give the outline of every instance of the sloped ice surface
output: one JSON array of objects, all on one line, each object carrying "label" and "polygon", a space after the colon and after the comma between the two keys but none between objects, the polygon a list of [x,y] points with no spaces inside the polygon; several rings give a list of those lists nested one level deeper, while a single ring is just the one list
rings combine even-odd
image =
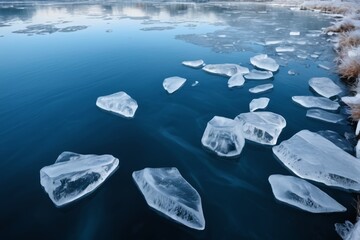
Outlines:
[{"label": "sloped ice surface", "polygon": [[237,73],[231,77],[228,81],[228,86],[229,88],[243,86],[243,85],[245,82],[245,80],[242,73]]},{"label": "sloped ice surface", "polygon": [[174,220],[188,227],[199,230],[205,229],[205,222],[201,202],[201,198],[197,191],[183,178],[177,168],[173,167],[174,168],[145,168],[145,169],[133,172],[132,176],[138,187],[142,193],[148,205],[158,211],[164,214]]},{"label": "sloped ice surface", "polygon": [[336,223],[335,225],[335,229],[336,231],[343,240],[360,240],[360,220],[358,219],[355,225],[353,224],[349,221],[344,221],[346,222],[342,224],[340,223]]},{"label": "sloped ice surface", "polygon": [[341,88],[337,85],[330,79],[326,77],[314,77],[316,78],[312,78],[309,80],[309,84],[312,89],[322,96],[329,98],[333,96],[337,95],[342,92]]},{"label": "sloped ice surface", "polygon": [[275,145],[280,134],[282,130],[286,125],[286,120],[280,115],[275,113],[269,112],[251,112],[247,113],[243,113],[239,115],[234,119],[240,123],[243,133],[244,137],[249,140],[262,144],[269,145]]},{"label": "sloped ice surface", "polygon": [[204,65],[204,61],[200,59],[200,60],[187,61],[183,61],[182,64],[189,67],[198,68],[202,67]]},{"label": "sloped ice surface", "polygon": [[230,77],[238,73],[244,74],[249,73],[249,69],[245,67],[243,67],[237,64],[232,64],[226,63],[224,64],[207,64],[207,65],[203,67],[203,70],[210,73],[215,74],[226,76]]},{"label": "sloped ice surface", "polygon": [[245,78],[251,80],[265,80],[269,79],[273,77],[273,73],[270,71],[261,71],[252,69],[250,73],[244,75]]},{"label": "sloped ice surface", "polygon": [[130,118],[134,117],[136,111],[138,107],[137,101],[133,99],[126,93],[121,91],[113,94],[99,97],[98,98],[96,102],[96,105],[100,108],[107,111],[114,112],[112,113],[118,114],[124,117]]},{"label": "sloped ice surface", "polygon": [[213,151],[218,155],[221,156],[231,157],[239,155],[244,147],[245,141],[240,125],[234,120],[223,117],[215,116],[208,122],[205,130],[202,137],[201,141],[204,146]]},{"label": "sloped ice surface", "polygon": [[295,177],[291,176],[287,176],[275,174],[276,175],[271,175],[268,179],[271,185],[273,193],[276,199],[280,201],[299,208],[306,211],[314,213],[343,212],[347,209],[339,203],[317,187],[310,183],[305,180]]},{"label": "sloped ice surface", "polygon": [[360,191],[360,161],[348,153],[344,151],[331,142],[320,135],[306,130],[302,130],[289,139],[283,142],[279,145],[273,147],[273,152],[280,161],[288,168],[301,178],[309,179],[314,181],[321,182],[327,185],[354,191]]},{"label": "sloped ice surface", "polygon": [[317,132],[320,135],[330,141],[343,150],[351,154],[352,153],[354,152],[353,146],[349,141],[348,139],[338,133],[334,131],[328,130],[322,130]]},{"label": "sloped ice surface", "polygon": [[254,64],[254,66],[265,70],[274,72],[278,70],[279,66],[274,59],[270,58],[267,54],[260,54],[250,58],[250,61],[253,66]]},{"label": "sloped ice surface", "polygon": [[258,109],[265,109],[267,106],[270,100],[269,98],[263,97],[261,98],[254,99],[250,102],[249,106],[250,112],[256,111]]},{"label": "sloped ice surface", "polygon": [[293,96],[292,99],[295,102],[299,104],[304,107],[309,108],[320,108],[326,110],[336,110],[340,107],[339,103],[332,101],[327,98],[323,97],[307,96]]},{"label": "sloped ice surface", "polygon": [[40,182],[54,204],[59,207],[85,196],[93,191],[103,183],[117,168],[119,164],[119,160],[111,155],[83,155],[71,152],[63,152],[57,159],[53,165],[43,167],[40,171]]},{"label": "sloped ice surface", "polygon": [[274,87],[273,84],[261,84],[263,85],[259,85],[255,87],[249,89],[249,92],[254,93],[259,93],[264,92],[273,88]]},{"label": "sloped ice surface", "polygon": [[183,84],[187,81],[185,80],[187,79],[183,78],[177,76],[173,76],[175,77],[171,77],[164,79],[163,84],[164,89],[169,93],[173,93],[183,86]]},{"label": "sloped ice surface", "polygon": [[306,116],[310,118],[316,119],[327,122],[332,123],[340,123],[345,121],[345,116],[344,116],[340,114],[331,113],[320,109],[311,109],[307,111]]}]

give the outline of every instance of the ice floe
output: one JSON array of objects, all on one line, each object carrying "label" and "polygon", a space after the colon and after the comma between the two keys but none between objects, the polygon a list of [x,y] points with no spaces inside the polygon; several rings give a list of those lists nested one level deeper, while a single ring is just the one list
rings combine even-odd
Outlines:
[{"label": "ice floe", "polygon": [[199,68],[203,66],[204,65],[204,61],[202,60],[195,60],[191,61],[183,61],[182,64],[189,67],[195,68]]},{"label": "ice floe", "polygon": [[274,174],[269,177],[269,181],[271,185],[273,193],[276,199],[280,201],[299,208],[306,211],[314,213],[344,212],[347,209],[339,203],[317,187],[310,183],[305,180],[296,177]]},{"label": "ice floe", "polygon": [[266,54],[260,54],[250,58],[250,61],[252,65],[261,69],[274,72],[278,70],[279,68],[279,66],[275,60],[267,56],[269,55]]},{"label": "ice floe", "polygon": [[136,111],[138,107],[138,106],[137,102],[133,99],[126,93],[122,91],[110,95],[102,96],[97,98],[96,105],[100,108],[104,110],[109,111],[113,113],[118,114],[124,117],[130,118],[134,117]]},{"label": "ice floe", "polygon": [[204,146],[213,151],[220,156],[232,157],[240,154],[244,146],[245,142],[241,127],[238,122],[228,118],[218,116],[214,116],[208,123],[202,137],[201,141]]},{"label": "ice floe", "polygon": [[332,101],[327,98],[323,97],[307,96],[293,96],[292,99],[295,102],[299,104],[304,107],[309,108],[320,108],[326,110],[336,110],[340,107],[339,103]]},{"label": "ice floe", "polygon": [[173,93],[183,86],[183,84],[187,81],[185,80],[187,79],[183,78],[177,76],[173,76],[175,77],[171,77],[164,79],[163,84],[164,89],[169,93]]},{"label": "ice floe", "polygon": [[300,32],[298,31],[292,31],[288,34],[291,36],[299,36],[300,34]]},{"label": "ice floe", "polygon": [[286,120],[280,115],[275,113],[269,112],[251,112],[247,113],[241,113],[234,119],[240,123],[243,134],[246,139],[262,144],[269,145],[275,145],[280,134],[281,134],[282,130],[286,125]]},{"label": "ice floe", "polygon": [[269,90],[273,88],[274,87],[273,84],[261,84],[263,85],[259,85],[255,87],[249,89],[249,92],[254,93],[261,93]]},{"label": "ice floe", "polygon": [[267,106],[270,100],[269,98],[263,97],[261,98],[254,99],[250,102],[249,106],[250,112],[256,111],[258,109],[265,109]]},{"label": "ice floe", "polygon": [[199,230],[205,229],[205,221],[202,208],[201,198],[197,191],[183,178],[177,168],[174,167],[170,168],[146,168],[132,173],[133,178],[149,206],[162,213],[174,220],[188,227]]},{"label": "ice floe", "polygon": [[360,94],[358,94],[354,96],[346,96],[341,98],[342,101],[349,106],[356,105],[360,104]]},{"label": "ice floe", "polygon": [[261,71],[253,69],[250,73],[244,75],[245,78],[251,80],[265,80],[269,79],[273,77],[273,73],[270,71]]},{"label": "ice floe", "polygon": [[327,122],[332,123],[340,123],[344,122],[346,118],[345,117],[344,115],[332,113],[319,109],[311,109],[307,111],[306,116],[310,118],[316,119]]},{"label": "ice floe", "polygon": [[243,86],[245,82],[245,80],[242,73],[236,73],[235,75],[231,76],[231,77],[228,81],[228,86],[229,88]]},{"label": "ice floe", "polygon": [[205,65],[202,69],[207,72],[214,74],[216,74],[230,77],[238,73],[244,74],[249,73],[249,69],[245,67],[243,67],[237,64],[230,64],[227,63],[223,64],[209,64]]},{"label": "ice floe", "polygon": [[316,132],[320,135],[330,141],[343,150],[349,153],[354,153],[353,146],[345,136],[343,136],[338,133],[334,131],[328,130],[323,130]]},{"label": "ice floe", "polygon": [[336,231],[340,236],[343,240],[360,240],[360,220],[358,219],[355,225],[353,224],[349,221],[344,221],[346,222],[342,224],[338,223],[335,224],[335,229]]},{"label": "ice floe", "polygon": [[276,47],[275,49],[277,53],[290,52],[294,52],[295,50],[295,48],[293,47]]},{"label": "ice floe", "polygon": [[307,130],[302,130],[289,139],[283,142],[279,145],[273,147],[273,152],[280,161],[288,168],[300,177],[323,183],[327,185],[354,191],[360,191],[360,161],[356,158],[338,147],[335,144],[318,134]]},{"label": "ice floe", "polygon": [[335,96],[342,92],[342,89],[330,79],[326,77],[314,77],[316,78],[312,78],[309,80],[309,84],[312,89],[320,95],[325,97],[328,98]]},{"label": "ice floe", "polygon": [[40,182],[54,204],[59,207],[85,196],[93,191],[103,183],[117,168],[119,164],[119,160],[111,155],[83,155],[71,152],[63,152],[57,159],[53,165],[43,167],[40,171]]}]

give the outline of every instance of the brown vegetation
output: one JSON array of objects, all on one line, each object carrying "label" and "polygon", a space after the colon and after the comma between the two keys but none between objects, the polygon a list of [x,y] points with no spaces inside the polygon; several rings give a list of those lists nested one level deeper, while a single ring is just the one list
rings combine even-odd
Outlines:
[{"label": "brown vegetation", "polygon": [[351,81],[355,81],[355,79],[357,79],[360,74],[360,57],[346,57],[342,59],[341,58],[338,68],[338,73],[344,78]]}]

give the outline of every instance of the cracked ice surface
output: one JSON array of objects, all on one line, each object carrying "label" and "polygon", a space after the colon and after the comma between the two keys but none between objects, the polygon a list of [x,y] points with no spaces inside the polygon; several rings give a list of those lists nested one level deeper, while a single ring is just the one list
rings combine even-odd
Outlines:
[{"label": "cracked ice surface", "polygon": [[119,160],[111,155],[83,155],[71,152],[63,152],[57,159],[53,165],[43,167],[40,171],[40,182],[51,199],[56,206],[62,206],[80,198],[92,192],[104,182],[117,168],[119,164]]},{"label": "cracked ice surface", "polygon": [[274,174],[269,177],[269,181],[271,185],[273,193],[276,199],[280,201],[299,208],[306,211],[314,213],[344,212],[347,209],[339,203],[317,187],[310,183],[305,180],[296,177]]},{"label": "cracked ice surface", "polygon": [[145,168],[145,169],[133,172],[132,176],[137,185],[149,206],[162,213],[174,220],[188,227],[199,230],[205,229],[205,221],[202,208],[201,198],[197,191],[183,178],[177,168],[174,167],[170,168]]},{"label": "cracked ice surface", "polygon": [[331,142],[320,135],[306,130],[302,130],[289,139],[283,142],[279,145],[273,147],[273,152],[280,161],[288,168],[300,177],[311,180],[323,183],[329,186],[332,186],[359,192],[360,190],[360,161],[353,156],[341,149]]}]

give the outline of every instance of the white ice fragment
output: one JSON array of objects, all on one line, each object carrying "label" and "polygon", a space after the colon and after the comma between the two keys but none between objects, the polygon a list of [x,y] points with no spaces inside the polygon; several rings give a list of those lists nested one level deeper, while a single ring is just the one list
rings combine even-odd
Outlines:
[{"label": "white ice fragment", "polygon": [[295,48],[293,47],[276,47],[275,49],[277,53],[290,52],[294,52],[295,50]]},{"label": "white ice fragment", "polygon": [[356,128],[355,135],[359,135],[360,131],[360,121],[358,121],[357,124]]},{"label": "white ice fragment", "polygon": [[328,130],[322,130],[317,132],[317,134],[318,134],[330,141],[343,150],[351,154],[354,152],[353,146],[347,138],[334,131]]},{"label": "white ice fragment", "polygon": [[329,98],[333,96],[335,96],[342,92],[342,89],[329,78],[325,77],[313,77],[315,78],[311,78],[308,83],[313,90],[322,96]]},{"label": "white ice fragment", "polygon": [[355,153],[357,158],[360,158],[360,140],[358,140],[357,145],[355,147]]},{"label": "white ice fragment", "polygon": [[330,70],[330,67],[326,66],[322,64],[318,64],[318,67],[323,69],[326,70]]},{"label": "white ice fragment", "polygon": [[254,99],[250,102],[249,106],[250,112],[253,112],[257,110],[258,109],[265,109],[267,106],[270,100],[269,98],[263,97],[261,98]]},{"label": "white ice fragment", "polygon": [[360,104],[360,94],[358,94],[354,96],[346,96],[341,98],[342,101],[349,106],[357,105]]},{"label": "white ice fragment", "polygon": [[231,77],[228,81],[228,86],[229,88],[243,86],[245,82],[245,80],[242,73],[238,73],[232,76]]},{"label": "white ice fragment", "polygon": [[360,220],[358,219],[355,225],[353,224],[349,221],[345,221],[345,223],[343,224],[337,223],[335,224],[335,228],[336,232],[340,235],[343,240],[360,240]]},{"label": "white ice fragment", "polygon": [[216,74],[230,77],[238,73],[244,74],[249,73],[249,69],[245,67],[243,67],[237,64],[230,64],[227,63],[223,64],[211,64],[205,65],[202,69],[207,72],[214,74]]},{"label": "white ice fragment", "polygon": [[195,68],[199,68],[203,66],[204,65],[204,61],[200,59],[201,60],[187,61],[183,61],[182,64],[189,67]]},{"label": "white ice fragment", "polygon": [[137,101],[133,99],[126,93],[121,91],[110,95],[102,96],[97,98],[96,105],[100,108],[107,111],[120,115],[127,118],[133,118],[138,107]]},{"label": "white ice fragment", "polygon": [[170,94],[176,91],[183,86],[183,84],[187,81],[185,80],[187,79],[183,78],[177,76],[173,76],[175,77],[171,77],[164,79],[163,84],[164,89]]},{"label": "white ice fragment", "polygon": [[339,103],[332,101],[329,99],[324,97],[306,96],[293,96],[292,99],[295,102],[299,104],[304,107],[309,108],[320,108],[326,110],[336,110],[340,107]]},{"label": "white ice fragment", "polygon": [[202,208],[201,198],[197,191],[183,178],[177,168],[174,167],[170,168],[147,168],[131,173],[134,180],[149,206],[171,218],[171,219],[193,229],[201,230],[205,229],[205,221]]},{"label": "white ice fragment", "polygon": [[299,36],[300,34],[300,32],[298,31],[292,31],[288,34],[291,36]]},{"label": "white ice fragment", "polygon": [[244,137],[249,140],[262,144],[269,145],[275,145],[280,134],[282,130],[286,125],[286,120],[280,115],[275,113],[269,112],[251,112],[247,113],[242,113],[238,115],[235,119],[236,121],[240,122]]},{"label": "white ice fragment", "polygon": [[272,150],[275,155],[282,163],[299,177],[323,183],[327,185],[359,192],[360,190],[360,161],[353,156],[339,148],[335,144],[316,133],[311,132],[307,130],[302,130],[289,139],[282,142],[279,146],[274,146]]},{"label": "white ice fragment", "polygon": [[261,69],[274,72],[278,70],[279,66],[275,60],[267,56],[269,55],[266,54],[260,54],[250,58],[250,61],[252,65]]},{"label": "white ice fragment", "polygon": [[319,56],[320,55],[314,54],[309,55],[313,58],[317,59]]},{"label": "white ice fragment", "polygon": [[104,182],[117,168],[119,164],[119,160],[111,155],[85,155],[69,152],[62,152],[53,165],[43,167],[40,171],[40,182],[54,204],[59,207],[81,198],[92,192]]},{"label": "white ice fragment", "polygon": [[265,41],[265,45],[275,45],[283,43],[283,40],[267,40],[269,41]]},{"label": "white ice fragment", "polygon": [[307,59],[307,55],[305,54],[298,54],[297,57],[301,59]]},{"label": "white ice fragment", "polygon": [[193,87],[199,84],[198,80],[197,82],[196,80],[194,83],[193,82],[191,86]]},{"label": "white ice fragment", "polygon": [[274,87],[273,84],[261,84],[263,85],[259,85],[255,87],[249,89],[249,92],[254,93],[261,93],[271,89]]},{"label": "white ice fragment", "polygon": [[215,116],[207,123],[207,126],[203,134],[201,141],[204,146],[213,151],[220,156],[232,157],[240,154],[244,146],[245,142],[241,127],[237,121],[223,117]]},{"label": "white ice fragment", "polygon": [[274,174],[269,177],[268,179],[271,185],[273,193],[276,199],[280,201],[299,208],[306,211],[314,213],[344,212],[347,209],[339,203],[317,187],[310,183],[305,180],[296,177]]},{"label": "white ice fragment", "polygon": [[346,117],[340,114],[331,113],[320,109],[311,109],[307,111],[306,116],[310,118],[316,119],[327,122],[332,123],[340,123],[344,121]]},{"label": "white ice fragment", "polygon": [[265,80],[269,79],[273,77],[273,73],[270,71],[261,71],[253,69],[250,73],[244,75],[245,78],[251,80]]},{"label": "white ice fragment", "polygon": [[289,69],[291,70],[288,70],[288,74],[293,76],[298,74],[294,71],[296,70]]}]

